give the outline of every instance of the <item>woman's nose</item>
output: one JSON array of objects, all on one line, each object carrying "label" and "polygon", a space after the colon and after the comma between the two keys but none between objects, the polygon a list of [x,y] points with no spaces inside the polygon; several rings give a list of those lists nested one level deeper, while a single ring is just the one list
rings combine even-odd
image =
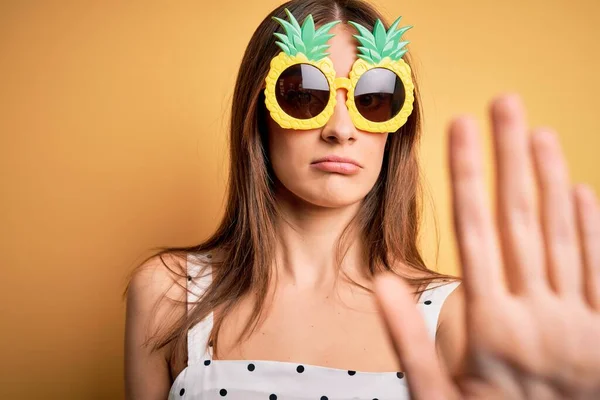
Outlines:
[{"label": "woman's nose", "polygon": [[356,138],[356,129],[351,119],[346,103],[347,95],[347,91],[343,89],[339,89],[336,93],[336,105],[332,116],[322,130],[322,138],[327,141],[337,141],[341,143],[348,142],[353,142]]}]

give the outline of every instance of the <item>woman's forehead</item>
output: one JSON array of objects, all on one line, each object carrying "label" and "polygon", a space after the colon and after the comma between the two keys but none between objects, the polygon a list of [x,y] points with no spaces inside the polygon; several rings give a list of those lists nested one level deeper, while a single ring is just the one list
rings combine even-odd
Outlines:
[{"label": "woman's forehead", "polygon": [[331,46],[328,50],[329,56],[333,63],[336,71],[336,76],[341,77],[347,77],[354,63],[357,59],[357,48],[358,42],[353,36],[354,32],[352,27],[346,25],[338,24],[329,32],[336,35],[327,42]]}]

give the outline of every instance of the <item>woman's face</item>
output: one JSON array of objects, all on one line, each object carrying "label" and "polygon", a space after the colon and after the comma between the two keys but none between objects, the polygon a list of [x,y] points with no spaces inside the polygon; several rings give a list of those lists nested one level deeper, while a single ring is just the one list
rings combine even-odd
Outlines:
[{"label": "woman's face", "polygon": [[[357,130],[352,123],[346,104],[347,90],[341,89],[337,91],[337,103],[333,115],[324,127],[311,130],[295,130],[281,128],[269,115],[269,154],[274,172],[280,183],[277,191],[286,191],[307,202],[322,207],[342,207],[361,201],[373,187],[380,173],[388,133],[373,133]],[[356,43],[349,28],[338,24],[330,31],[336,35],[330,40],[329,58],[333,61],[337,77],[347,77],[356,58]],[[340,157],[349,162],[321,161],[329,157]]]}]

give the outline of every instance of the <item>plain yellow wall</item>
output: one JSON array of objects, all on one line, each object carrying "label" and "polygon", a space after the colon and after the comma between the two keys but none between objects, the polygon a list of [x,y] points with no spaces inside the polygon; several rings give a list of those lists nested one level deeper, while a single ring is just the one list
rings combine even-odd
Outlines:
[{"label": "plain yellow wall", "polygon": [[[219,221],[227,172],[226,129],[229,103],[239,62],[254,28],[280,0],[115,2],[40,1],[4,1],[0,3],[0,163],[1,167],[0,226],[1,298],[0,399],[122,399],[124,307],[120,297],[126,274],[151,246],[195,244],[207,236]],[[506,91],[521,92],[533,123],[557,128],[575,181],[586,181],[600,191],[599,144],[600,43],[599,0],[503,0],[408,1],[380,0],[379,4],[389,19],[403,14],[403,23],[416,26],[406,34],[421,84],[425,114],[422,160],[427,184],[436,209],[440,234],[439,269],[448,272],[457,272],[448,205],[445,126],[456,113],[473,112],[487,128],[486,112],[490,96]],[[427,260],[435,263],[435,236],[429,211],[424,246]]]}]

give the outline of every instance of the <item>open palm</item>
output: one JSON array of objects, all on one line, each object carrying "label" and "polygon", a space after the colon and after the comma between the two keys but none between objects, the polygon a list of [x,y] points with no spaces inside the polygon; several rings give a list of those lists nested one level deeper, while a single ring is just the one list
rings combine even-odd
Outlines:
[{"label": "open palm", "polygon": [[426,329],[406,285],[393,276],[378,277],[376,290],[384,317],[408,380],[412,397],[418,399],[600,399],[600,208],[592,191],[584,186],[571,187],[566,166],[556,136],[549,129],[537,129],[529,136],[523,108],[518,96],[502,96],[493,101],[491,109],[497,182],[496,220],[487,205],[478,129],[471,118],[457,118],[450,126],[449,149],[454,221],[464,281],[467,347],[465,368],[458,378],[452,380],[437,360],[433,343],[427,339]]}]

